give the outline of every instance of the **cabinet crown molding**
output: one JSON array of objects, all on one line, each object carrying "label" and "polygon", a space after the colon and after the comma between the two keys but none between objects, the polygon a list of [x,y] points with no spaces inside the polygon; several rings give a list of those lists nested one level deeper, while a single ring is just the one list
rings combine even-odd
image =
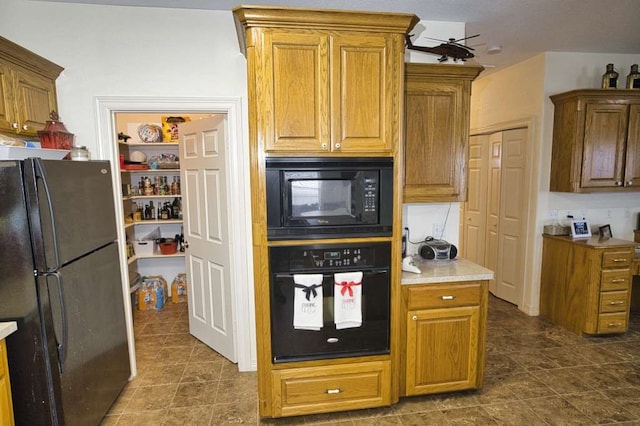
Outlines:
[{"label": "cabinet crown molding", "polygon": [[445,64],[421,63],[406,63],[405,64],[405,77],[418,78],[422,76],[430,79],[437,78],[465,78],[473,81],[484,69],[484,67],[474,62],[467,63],[463,65]]},{"label": "cabinet crown molding", "polygon": [[57,78],[64,69],[64,68],[40,56],[25,48],[14,43],[7,39],[0,36],[0,58],[25,68],[31,71],[42,75],[53,80]]},{"label": "cabinet crown molding", "polygon": [[233,12],[241,50],[246,56],[246,30],[253,28],[270,28],[308,30],[334,30],[406,34],[419,22],[419,18],[413,14],[376,12],[352,11],[328,9],[315,9],[272,6],[237,6]]}]

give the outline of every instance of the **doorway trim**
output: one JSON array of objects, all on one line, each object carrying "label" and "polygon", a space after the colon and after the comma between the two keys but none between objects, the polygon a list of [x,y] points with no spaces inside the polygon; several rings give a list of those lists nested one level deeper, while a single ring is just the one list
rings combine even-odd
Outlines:
[{"label": "doorway trim", "polygon": [[[119,162],[118,147],[114,143],[116,132],[115,113],[135,113],[154,112],[226,114],[228,121],[230,174],[235,177],[228,182],[229,190],[237,195],[230,198],[231,210],[242,213],[230,216],[229,230],[231,241],[235,242],[231,247],[232,280],[238,284],[233,287],[233,296],[238,364],[239,371],[256,371],[257,361],[255,343],[253,274],[251,256],[248,248],[252,247],[250,205],[249,177],[247,144],[243,129],[241,97],[198,98],[184,97],[171,98],[159,97],[104,96],[95,98],[95,105],[98,141],[98,158],[109,160],[114,171]],[[124,244],[119,244],[122,277],[130,361],[132,378],[137,375],[134,340],[131,301],[128,285],[128,270]],[[124,215],[120,193],[121,177],[115,172],[113,177],[116,218],[118,225],[118,239],[124,242]]]},{"label": "doorway trim", "polygon": [[530,169],[527,178],[530,190],[528,197],[528,210],[526,214],[527,225],[525,234],[526,240],[523,253],[524,259],[524,281],[518,304],[518,309],[533,317],[539,315],[538,291],[534,292],[537,280],[534,276],[533,266],[540,255],[536,253],[537,227],[537,206],[538,200],[537,183],[539,179],[540,168],[539,129],[536,123],[536,117],[531,117],[497,123],[489,126],[471,129],[470,136],[488,134],[521,128],[527,128],[528,141],[526,154],[529,159]]}]

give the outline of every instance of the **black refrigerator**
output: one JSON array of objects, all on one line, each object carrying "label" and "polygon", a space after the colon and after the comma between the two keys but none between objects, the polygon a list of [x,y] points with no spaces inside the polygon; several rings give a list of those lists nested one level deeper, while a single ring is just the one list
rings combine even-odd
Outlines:
[{"label": "black refrigerator", "polygon": [[100,161],[83,162],[56,160],[27,159],[0,161],[0,321],[17,321],[18,330],[6,339],[14,412],[17,425],[98,425],[129,379],[130,373],[122,283],[117,241],[111,168],[108,162]]}]

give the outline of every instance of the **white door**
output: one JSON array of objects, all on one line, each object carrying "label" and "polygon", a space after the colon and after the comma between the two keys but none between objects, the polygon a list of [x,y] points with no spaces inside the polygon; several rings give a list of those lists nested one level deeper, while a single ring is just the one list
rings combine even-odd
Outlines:
[{"label": "white door", "polygon": [[185,258],[189,287],[188,307],[190,333],[232,362],[236,362],[236,341],[235,343],[230,240],[229,203],[227,189],[228,175],[226,115],[221,114],[209,118],[180,124],[180,155],[183,202],[184,238],[188,245]]},{"label": "white door", "polygon": [[490,280],[489,285],[489,290],[496,296],[496,283],[499,279],[500,274],[499,263],[499,235],[501,198],[501,179],[502,137],[502,132],[489,135],[489,156],[488,179],[487,203],[486,224],[486,242],[485,261],[484,266],[493,271],[494,271],[494,279]]},{"label": "white door", "polygon": [[462,246],[465,258],[477,264],[485,266],[486,227],[487,181],[488,135],[478,135],[469,137],[468,185],[468,192],[467,201],[464,205],[463,228],[462,232],[463,238]]},{"label": "white door", "polygon": [[502,132],[502,150],[501,185],[498,233],[498,250],[499,254],[495,284],[495,296],[514,304],[520,303],[520,295],[524,282],[524,268],[525,228],[529,194],[527,148],[527,129],[516,129]]}]

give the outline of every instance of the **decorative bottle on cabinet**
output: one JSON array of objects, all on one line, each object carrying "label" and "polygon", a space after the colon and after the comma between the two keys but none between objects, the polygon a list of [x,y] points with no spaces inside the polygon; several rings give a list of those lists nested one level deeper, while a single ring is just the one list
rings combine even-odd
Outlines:
[{"label": "decorative bottle on cabinet", "polygon": [[619,74],[618,72],[614,70],[614,65],[610,63],[611,64],[607,64],[605,73],[602,77],[602,89],[617,89],[617,81]]},{"label": "decorative bottle on cabinet", "polygon": [[640,73],[638,70],[638,64],[633,64],[631,67],[630,73],[627,77],[627,81],[626,88],[629,89],[640,89]]}]

